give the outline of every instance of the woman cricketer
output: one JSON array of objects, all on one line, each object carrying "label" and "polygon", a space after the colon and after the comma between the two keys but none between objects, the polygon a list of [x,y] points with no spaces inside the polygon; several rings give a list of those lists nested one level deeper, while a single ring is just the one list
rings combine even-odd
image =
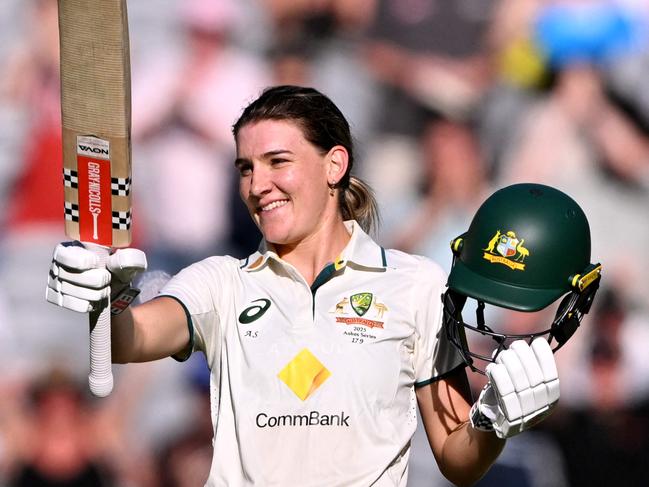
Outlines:
[{"label": "woman cricketer", "polygon": [[[112,317],[112,356],[114,363],[143,362],[171,356],[183,361],[194,351],[204,352],[210,369],[214,453],[207,486],[406,486],[411,439],[416,427],[418,406],[429,442],[441,472],[456,485],[471,485],[485,474],[506,444],[492,429],[469,419],[472,402],[463,360],[447,339],[442,327],[442,297],[447,279],[440,267],[428,259],[380,247],[368,234],[377,217],[375,202],[367,185],[351,175],[354,160],[349,126],[342,113],[327,97],[312,88],[278,86],[267,89],[244,110],[233,128],[240,195],[264,237],[257,251],[242,261],[229,256],[214,256],[194,264],[174,276],[156,298]],[[53,267],[67,270],[51,274],[47,300],[82,313],[90,311],[97,299],[118,293],[147,263],[141,250],[121,249],[112,254],[105,269],[98,270],[94,255],[78,244],[64,243],[55,249]],[[497,409],[499,390],[489,389]]]}]

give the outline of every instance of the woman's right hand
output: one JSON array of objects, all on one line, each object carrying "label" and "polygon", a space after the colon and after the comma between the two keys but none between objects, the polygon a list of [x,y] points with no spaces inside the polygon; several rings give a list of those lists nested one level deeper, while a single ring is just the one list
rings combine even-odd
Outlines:
[{"label": "woman's right hand", "polygon": [[54,250],[52,262],[50,267],[46,295],[46,300],[54,304],[77,312],[86,313],[94,310],[98,302],[108,298],[114,299],[128,289],[133,278],[147,267],[146,257],[143,251],[131,248],[115,250],[108,258],[105,267],[100,267],[97,255],[77,241],[59,243]]}]

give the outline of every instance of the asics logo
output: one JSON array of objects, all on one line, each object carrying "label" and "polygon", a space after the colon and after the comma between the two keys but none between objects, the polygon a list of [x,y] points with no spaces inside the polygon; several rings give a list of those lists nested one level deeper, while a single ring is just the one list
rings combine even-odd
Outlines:
[{"label": "asics logo", "polygon": [[242,324],[248,324],[260,318],[269,308],[271,304],[270,300],[263,298],[255,300],[251,303],[261,303],[259,304],[254,304],[248,307],[241,312],[237,320]]}]

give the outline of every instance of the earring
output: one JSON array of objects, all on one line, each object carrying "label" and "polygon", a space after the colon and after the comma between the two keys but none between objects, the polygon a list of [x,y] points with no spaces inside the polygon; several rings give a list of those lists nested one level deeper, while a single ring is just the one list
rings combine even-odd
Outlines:
[{"label": "earring", "polygon": [[335,194],[335,184],[337,183],[330,183],[332,182],[328,183],[330,197],[331,196],[333,197]]}]

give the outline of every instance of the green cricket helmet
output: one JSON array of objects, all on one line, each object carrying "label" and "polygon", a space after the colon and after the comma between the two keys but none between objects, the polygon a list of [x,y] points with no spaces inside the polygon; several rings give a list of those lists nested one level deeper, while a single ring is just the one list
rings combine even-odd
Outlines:
[{"label": "green cricket helmet", "polygon": [[[600,281],[601,264],[590,264],[591,245],[589,225],[585,214],[576,202],[563,192],[545,185],[525,183],[512,185],[499,190],[486,199],[477,211],[467,232],[452,241],[453,263],[448,280],[448,288],[443,297],[445,329],[450,341],[457,347],[468,365],[475,371],[483,372],[476,364],[476,360],[490,362],[515,339],[533,340],[536,336],[546,336],[549,342],[556,340],[553,350],[560,348],[572,335],[590,308]],[[533,312],[546,308],[563,296],[550,328],[529,334],[505,334],[485,324],[484,315],[485,304],[518,311]],[[468,297],[477,301],[475,326],[465,323],[461,315]],[[492,339],[491,346],[477,351],[470,349],[469,333]]]}]

